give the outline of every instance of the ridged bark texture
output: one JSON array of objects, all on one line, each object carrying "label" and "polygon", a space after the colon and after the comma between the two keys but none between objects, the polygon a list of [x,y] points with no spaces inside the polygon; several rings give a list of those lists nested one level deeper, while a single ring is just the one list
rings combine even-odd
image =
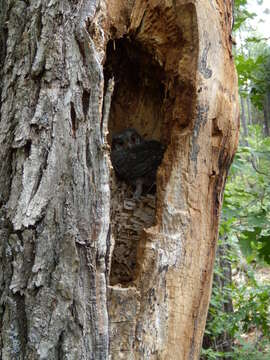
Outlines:
[{"label": "ridged bark texture", "polygon": [[[1,78],[0,131],[0,345],[2,360],[19,359],[198,359],[209,302],[222,196],[227,173],[237,145],[239,120],[238,116],[237,83],[231,51],[231,1],[154,0],[10,1],[0,0],[0,74]],[[110,143],[113,132],[133,126],[145,137],[159,139],[167,148],[157,176],[157,193],[136,202],[126,187],[114,178],[110,162]],[[114,92],[110,80],[113,76],[115,80]]]}]

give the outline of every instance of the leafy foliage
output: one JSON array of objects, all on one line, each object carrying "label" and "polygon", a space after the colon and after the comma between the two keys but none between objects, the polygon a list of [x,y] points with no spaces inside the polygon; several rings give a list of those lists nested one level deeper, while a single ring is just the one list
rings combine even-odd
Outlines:
[{"label": "leafy foliage", "polygon": [[[225,286],[220,287],[219,282],[215,281],[214,283],[205,335],[211,340],[211,346],[202,350],[201,359],[222,359],[243,360],[250,359],[265,360],[270,358],[270,321],[269,317],[270,297],[270,284],[264,284],[256,280],[255,273],[252,265],[247,264],[241,256],[236,238],[229,233],[222,245],[225,245],[227,250],[223,256],[231,265],[238,280],[233,282],[229,281],[225,282]],[[220,264],[220,258],[216,260],[215,272],[215,276],[224,278],[224,271]],[[226,352],[224,349],[224,343],[228,339],[233,339],[232,346]],[[227,305],[231,300],[234,307],[233,311],[225,311]]]},{"label": "leafy foliage", "polygon": [[245,56],[245,54],[241,53],[235,57],[235,62],[237,70],[239,86],[241,95],[245,96],[250,92],[254,104],[261,108],[262,108],[261,101],[257,101],[260,100],[256,98],[256,95],[260,95],[262,98],[266,91],[265,74],[265,65],[267,58],[266,54],[261,54],[254,58]]},{"label": "leafy foliage", "polygon": [[[221,247],[227,250],[217,257],[215,268],[213,291],[209,311],[201,359],[263,360],[270,359],[270,281],[260,281],[257,276],[257,269],[270,263],[270,138],[262,136],[262,126],[258,125],[259,121],[255,118],[256,125],[249,126],[247,136],[238,150],[231,168],[230,175],[225,188],[222,219],[220,229]],[[249,26],[249,19],[253,19],[256,15],[247,10],[247,0],[235,0],[235,10],[234,33],[240,40],[240,46],[235,51],[235,61],[238,75],[240,96],[249,98],[257,112],[263,110],[265,116],[268,112],[267,105],[267,98],[270,94],[270,49],[264,38],[256,34]],[[231,267],[234,274],[233,280],[224,266],[225,262]]]},{"label": "leafy foliage", "polygon": [[262,38],[254,36],[245,39],[245,47],[235,55],[235,62],[238,75],[239,89],[240,95],[245,97],[249,95],[254,106],[263,111],[264,99],[266,94],[270,89],[270,49]]},{"label": "leafy foliage", "polygon": [[240,95],[245,97],[249,95],[254,106],[263,111],[263,105],[266,93],[270,90],[270,50],[265,38],[257,34],[249,25],[249,20],[254,19],[257,15],[248,11],[246,7],[248,2],[245,0],[235,0],[234,23],[234,33],[238,38],[240,44],[235,51],[235,62],[237,70],[239,83],[239,89]]},{"label": "leafy foliage", "polygon": [[239,240],[240,248],[247,257],[249,261],[259,258],[270,264],[270,178],[268,174],[270,166],[270,138],[263,138],[261,134],[261,129],[259,125],[249,127],[248,146],[240,146],[231,169],[231,174],[226,187],[224,195],[223,214],[223,220],[220,229],[221,235],[228,231]]},{"label": "leafy foliage", "polygon": [[234,7],[234,18],[235,16],[234,25],[234,31],[236,31],[240,29],[247,20],[255,17],[257,15],[253,13],[251,13],[247,10],[245,6],[247,5],[247,0],[235,0]]},{"label": "leafy foliage", "polygon": [[[210,339],[211,346],[202,350],[202,359],[224,359],[228,358],[240,360],[249,359],[265,360],[270,358],[270,282],[265,284],[256,279],[256,267],[260,264],[270,263],[270,178],[269,174],[270,162],[270,137],[263,138],[260,125],[249,126],[249,135],[247,139],[248,146],[244,145],[240,146],[234,160],[224,193],[223,212],[220,227],[220,235],[228,249],[224,256],[239,279],[221,286],[215,281],[213,289],[205,335]],[[225,279],[224,267],[221,266],[218,258],[215,269],[215,278]],[[229,350],[224,351],[224,343],[227,339],[233,339],[233,343]],[[254,333],[258,335],[252,340],[247,341],[243,336],[249,336]],[[226,306],[232,300],[234,311],[227,311]]]}]

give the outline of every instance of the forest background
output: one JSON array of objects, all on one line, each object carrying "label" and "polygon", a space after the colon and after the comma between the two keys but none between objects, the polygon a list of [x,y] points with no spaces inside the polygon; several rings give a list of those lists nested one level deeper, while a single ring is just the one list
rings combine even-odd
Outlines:
[{"label": "forest background", "polygon": [[204,339],[201,359],[243,359],[257,360],[270,359],[270,214],[270,78],[270,9],[268,1],[244,0],[235,0],[233,32],[234,52],[235,61],[238,75],[241,112],[240,116],[241,128],[239,147],[232,166],[225,190],[222,217],[220,228],[220,236],[215,269],[213,290]]}]

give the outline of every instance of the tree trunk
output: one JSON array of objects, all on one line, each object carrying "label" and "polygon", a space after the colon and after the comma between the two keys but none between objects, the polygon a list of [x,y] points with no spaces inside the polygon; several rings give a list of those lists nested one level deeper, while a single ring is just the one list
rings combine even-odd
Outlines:
[{"label": "tree trunk", "polygon": [[241,95],[241,122],[243,131],[244,141],[244,142],[248,141],[246,139],[248,135],[247,120],[246,116],[246,112],[244,99]]},{"label": "tree trunk", "polygon": [[270,119],[270,92],[267,92],[266,96],[265,97],[263,112],[264,118],[264,135],[266,136],[270,136],[270,131],[269,127]]},{"label": "tree trunk", "polygon": [[268,118],[267,109],[267,96],[265,96],[263,107],[263,135],[265,136],[269,136]]},{"label": "tree trunk", "polygon": [[248,95],[247,100],[247,107],[248,117],[248,121],[249,125],[252,125],[253,124],[252,117],[251,101],[250,97]]},{"label": "tree trunk", "polygon": [[[222,297],[222,301],[220,304],[219,309],[223,314],[227,314],[233,316],[233,306],[231,294],[228,291],[229,286],[231,286],[232,282],[232,274],[231,263],[228,258],[229,250],[229,246],[224,237],[222,243],[218,247],[216,257],[216,266],[218,270],[214,276],[213,283],[214,283],[213,287],[218,295]],[[232,359],[228,355],[228,353],[232,353],[233,348],[233,339],[231,335],[225,330],[227,329],[222,329],[223,332],[215,336],[213,342],[213,337],[212,337],[205,333],[203,340],[203,349],[211,349],[225,354],[226,355],[220,359]],[[210,331],[211,327],[211,313],[209,310],[207,322],[209,320],[208,328]],[[205,359],[202,356],[201,359]]]},{"label": "tree trunk", "polygon": [[[219,1],[214,5],[208,1],[106,0],[64,1],[57,0],[8,2],[0,0],[1,54],[0,190],[0,292],[0,343],[2,359],[197,359],[199,355],[210,296],[220,210],[225,180],[237,145],[239,127],[236,77],[231,51],[231,1]],[[135,202],[130,187],[115,179],[110,163],[110,145],[112,133],[133,126],[143,137],[160,141],[168,148],[158,172],[156,194],[144,195]]]}]

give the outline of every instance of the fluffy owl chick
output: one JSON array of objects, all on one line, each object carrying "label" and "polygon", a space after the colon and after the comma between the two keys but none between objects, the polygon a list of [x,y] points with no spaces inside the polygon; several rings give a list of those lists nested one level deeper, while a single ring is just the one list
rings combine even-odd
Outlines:
[{"label": "fluffy owl chick", "polygon": [[122,132],[114,135],[112,139],[112,145],[111,158],[113,166],[117,176],[122,180],[136,188],[134,196],[137,200],[141,196],[142,192],[148,193],[153,187],[155,185],[157,168],[161,163],[164,154],[165,148],[160,142],[154,140],[148,141],[144,140],[137,132],[135,129],[127,129]]},{"label": "fluffy owl chick", "polygon": [[131,149],[133,147],[140,144],[144,141],[142,137],[138,134],[136,130],[132,128],[128,128],[122,132],[113,135],[112,142],[112,151],[117,150]]}]

